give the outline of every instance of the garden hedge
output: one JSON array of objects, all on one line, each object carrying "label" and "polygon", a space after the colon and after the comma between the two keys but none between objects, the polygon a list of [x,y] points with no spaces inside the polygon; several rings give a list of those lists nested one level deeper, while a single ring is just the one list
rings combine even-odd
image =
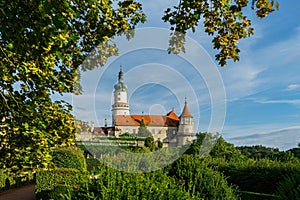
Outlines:
[{"label": "garden hedge", "polygon": [[85,172],[80,172],[80,171],[76,169],[64,168],[55,168],[57,169],[45,170],[37,172],[36,179],[36,184],[35,191],[37,199],[61,199],[61,195],[65,195],[65,194],[70,192],[72,193],[78,191],[80,187],[86,187],[88,182],[88,174]]},{"label": "garden hedge", "polygon": [[70,147],[66,148],[61,148],[54,151],[53,150],[52,157],[52,161],[53,163],[55,168],[71,168],[76,169],[80,171],[86,171],[86,163],[85,158],[81,149],[76,147]]}]

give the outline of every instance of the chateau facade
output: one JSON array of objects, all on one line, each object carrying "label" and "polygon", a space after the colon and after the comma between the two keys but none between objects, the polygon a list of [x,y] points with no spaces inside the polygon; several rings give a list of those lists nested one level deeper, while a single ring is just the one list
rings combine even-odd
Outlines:
[{"label": "chateau facade", "polygon": [[124,82],[122,69],[121,68],[118,77],[118,82],[114,85],[114,89],[113,93],[114,99],[112,106],[112,125],[107,127],[107,120],[105,120],[105,127],[94,127],[93,133],[102,135],[119,137],[123,134],[127,133],[132,134],[137,134],[142,122],[146,126],[154,138],[155,141],[159,140],[163,142],[164,146],[180,146],[184,145],[188,142],[193,140],[194,132],[194,122],[193,117],[189,111],[187,102],[185,99],[185,104],[182,112],[180,116],[176,115],[173,109],[165,115],[138,115],[130,113],[130,108],[127,97],[127,86]]}]

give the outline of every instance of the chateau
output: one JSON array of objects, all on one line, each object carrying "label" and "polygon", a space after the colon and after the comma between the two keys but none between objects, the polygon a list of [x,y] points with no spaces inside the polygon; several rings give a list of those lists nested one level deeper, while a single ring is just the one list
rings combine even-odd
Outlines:
[{"label": "chateau", "polygon": [[141,124],[145,125],[152,135],[155,141],[159,140],[163,142],[164,146],[180,146],[184,145],[189,141],[193,141],[194,131],[194,124],[193,117],[190,112],[188,106],[186,99],[184,107],[180,116],[175,113],[173,109],[165,115],[138,115],[130,113],[130,106],[127,99],[127,87],[124,82],[122,69],[120,67],[120,71],[118,77],[118,82],[114,85],[114,89],[113,93],[114,99],[112,107],[112,126],[107,126],[107,122],[106,118],[104,127],[94,127],[92,131],[93,135],[99,135],[116,137],[120,137],[121,135],[126,133],[131,134],[137,134]]}]

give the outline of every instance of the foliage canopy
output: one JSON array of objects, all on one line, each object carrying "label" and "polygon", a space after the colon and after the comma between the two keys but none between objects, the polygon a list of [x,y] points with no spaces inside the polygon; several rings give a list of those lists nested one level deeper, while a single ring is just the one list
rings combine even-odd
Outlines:
[{"label": "foliage canopy", "polygon": [[[1,105],[0,120],[0,168],[6,169],[10,168],[14,172],[24,175],[30,170],[34,172],[39,168],[47,168],[51,158],[50,150],[63,146],[68,146],[72,144],[76,133],[73,116],[70,114],[71,106],[64,102],[58,101],[53,102],[50,94],[76,93],[80,92],[79,80],[80,76],[79,70],[88,70],[105,64],[107,57],[118,54],[115,44],[110,43],[109,38],[119,34],[126,34],[129,39],[132,35],[131,31],[139,23],[145,21],[145,16],[142,10],[142,5],[132,0],[83,0],[79,1],[69,0],[53,0],[31,1],[14,0],[8,1],[0,0],[0,101]],[[226,59],[231,59],[235,61],[239,59],[237,42],[242,38],[248,37],[253,34],[250,21],[245,16],[243,10],[249,4],[248,0],[204,0],[200,1],[180,0],[178,6],[166,10],[163,20],[171,24],[171,30],[175,31],[170,40],[170,52],[177,53],[184,50],[184,35],[188,29],[194,30],[202,18],[207,34],[214,36],[213,42],[214,48],[221,50],[215,57],[223,67],[226,63]],[[252,0],[252,6],[256,11],[258,17],[264,17],[273,11],[279,4],[273,0]],[[85,58],[92,52],[91,56],[99,59],[91,59],[89,63],[84,62]]]},{"label": "foliage canopy", "polygon": [[213,36],[212,44],[215,49],[219,50],[219,52],[216,56],[216,59],[222,67],[227,64],[227,59],[231,59],[234,61],[239,61],[239,51],[238,43],[240,39],[250,37],[253,33],[253,27],[251,27],[251,20],[249,20],[245,14],[245,10],[251,5],[252,9],[256,11],[256,16],[262,19],[279,7],[278,2],[273,0],[252,0],[252,3],[247,0],[200,0],[202,1],[194,0],[180,0],[178,5],[167,9],[163,18],[164,22],[169,22],[171,26],[170,30],[174,31],[171,36],[169,43],[170,43],[169,52],[178,53],[181,51],[185,51],[184,44],[185,41],[184,36],[188,30],[196,31],[196,28],[200,22],[203,23],[205,32],[209,35]]},{"label": "foliage canopy", "polygon": [[[54,93],[62,94],[78,91],[79,73],[79,68],[85,58],[100,42],[107,44],[108,38],[134,28],[137,23],[146,20],[140,4],[130,0],[120,1],[115,5],[110,0],[80,1],[52,0],[44,1],[26,1],[15,0],[11,1],[0,1],[0,100],[1,104],[0,123],[0,168],[10,168],[22,174],[29,170],[34,171],[38,168],[47,168],[48,164],[51,159],[50,153],[52,149],[62,146],[67,146],[73,143],[76,133],[73,116],[70,114],[71,108],[67,103],[57,101],[53,103],[50,95]],[[107,55],[98,60],[93,67],[104,64]],[[110,50],[109,55],[117,53]],[[109,50],[114,48],[106,45]]]}]

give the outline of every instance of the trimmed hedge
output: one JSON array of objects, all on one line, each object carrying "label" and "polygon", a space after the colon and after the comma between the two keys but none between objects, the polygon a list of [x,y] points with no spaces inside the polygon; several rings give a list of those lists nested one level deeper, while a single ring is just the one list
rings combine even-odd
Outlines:
[{"label": "trimmed hedge", "polygon": [[87,173],[80,172],[80,171],[76,169],[64,168],[56,168],[58,169],[46,170],[45,170],[37,172],[36,181],[36,186],[35,190],[36,196],[39,199],[60,199],[63,197],[60,195],[64,195],[71,192],[72,193],[78,191],[80,187],[84,187],[88,182],[88,177]]},{"label": "trimmed hedge", "polygon": [[81,149],[76,147],[70,147],[66,148],[61,148],[54,151],[53,150],[52,157],[52,161],[54,165],[54,167],[59,168],[71,168],[76,169],[80,171],[86,171],[86,167],[87,169],[85,158]]},{"label": "trimmed hedge", "polygon": [[266,159],[262,159],[258,161],[252,160],[250,159],[246,161],[236,162],[227,162],[219,160],[214,162],[210,163],[216,169],[223,173],[227,177],[227,181],[230,183],[238,186],[239,190],[259,193],[270,194],[275,194],[278,184],[285,179],[286,176],[300,176],[300,168],[299,164],[295,163],[288,163],[273,161]]},{"label": "trimmed hedge", "polygon": [[88,182],[88,176],[86,162],[83,153],[80,148],[74,147],[70,147],[66,148],[61,148],[56,150],[52,152],[52,161],[55,168],[48,170],[44,170],[37,172],[36,179],[36,191],[35,191],[37,199],[62,199],[66,195],[71,196],[82,187],[86,187]]},{"label": "trimmed hedge", "polygon": [[300,173],[297,174],[286,176],[285,177],[278,185],[276,194],[278,194],[280,199],[286,199],[291,200],[295,199],[300,199]]},{"label": "trimmed hedge", "polygon": [[154,172],[146,173],[128,173],[116,170],[106,166],[101,166],[99,169],[97,174],[98,178],[92,179],[90,180],[88,189],[86,191],[83,187],[73,196],[69,196],[68,195],[69,199],[76,200],[101,199],[106,200],[106,199],[115,200],[125,200],[130,199],[130,200],[171,199],[183,199],[198,200],[198,198],[192,197],[174,178],[167,176],[167,174],[160,170]]},{"label": "trimmed hedge", "polygon": [[95,158],[88,158],[86,159],[87,165],[87,171],[89,172],[93,172],[98,169],[98,168],[101,164],[99,160]]},{"label": "trimmed hedge", "polygon": [[185,190],[189,192],[191,196],[193,196],[199,199],[210,199],[215,200],[219,199],[234,200],[238,199],[235,188],[231,187],[227,182],[226,178],[218,171],[214,170],[210,167],[208,167],[206,163],[203,163],[197,155],[183,155],[183,156],[165,169],[168,170],[168,175],[175,178],[178,182],[184,186]]},{"label": "trimmed hedge", "polygon": [[10,186],[15,184],[16,182],[12,177],[8,175],[8,173],[4,170],[0,170],[0,192],[6,190],[10,188]]},{"label": "trimmed hedge", "polygon": [[34,175],[32,172],[28,172],[27,176],[22,177],[18,177],[14,175],[16,174],[10,173],[9,168],[8,170],[0,169],[0,192],[10,189],[14,188],[31,183],[35,182],[34,181],[35,176]]}]

